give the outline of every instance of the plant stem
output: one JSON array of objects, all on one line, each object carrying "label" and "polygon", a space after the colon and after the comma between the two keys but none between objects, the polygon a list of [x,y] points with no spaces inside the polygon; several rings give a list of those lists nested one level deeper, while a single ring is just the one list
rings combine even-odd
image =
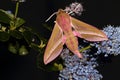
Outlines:
[{"label": "plant stem", "polygon": [[82,52],[92,47],[89,45],[79,50],[81,52]]},{"label": "plant stem", "polygon": [[18,0],[16,4],[15,15],[15,19],[17,17],[19,5],[19,1]]}]

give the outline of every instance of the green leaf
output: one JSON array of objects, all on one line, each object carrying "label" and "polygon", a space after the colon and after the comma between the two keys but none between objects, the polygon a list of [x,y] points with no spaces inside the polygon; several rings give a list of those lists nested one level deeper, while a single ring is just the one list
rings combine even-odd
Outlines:
[{"label": "green leaf", "polygon": [[52,27],[46,24],[43,24],[43,28],[44,26],[47,30],[52,31],[54,29]]},{"label": "green leaf", "polygon": [[0,22],[8,24],[10,24],[10,30],[13,30],[17,28],[18,27],[19,27],[25,23],[25,20],[21,18],[17,17],[19,18],[15,18],[13,14],[9,13],[7,13],[9,12],[1,9],[0,10]]},{"label": "green leaf", "polygon": [[4,41],[2,42],[7,41],[8,41],[10,36],[7,32],[0,32],[0,41]]},{"label": "green leaf", "polygon": [[18,27],[19,27],[25,23],[25,20],[21,18],[17,18],[15,22],[15,26]]},{"label": "green leaf", "polygon": [[22,45],[19,50],[19,55],[23,56],[28,54],[28,51],[24,45]]},{"label": "green leaf", "polygon": [[[45,43],[44,41],[42,45],[41,42],[42,39],[44,39],[40,37],[37,33],[33,32],[30,30],[25,30],[23,33],[23,35],[26,41],[30,46],[32,42],[33,43],[40,45],[38,46],[40,47],[44,47],[44,43]],[[44,40],[45,42],[45,39]]]},{"label": "green leaf", "polygon": [[31,42],[30,47],[33,48],[35,50],[40,52],[41,50],[41,48],[39,48],[39,45],[32,43]]},{"label": "green leaf", "polygon": [[0,22],[6,23],[9,24],[11,20],[15,19],[14,18],[14,15],[10,13],[7,12],[7,11],[0,9]]},{"label": "green leaf", "polygon": [[54,63],[54,68],[52,69],[58,70],[62,70],[63,69],[63,65],[62,64]]},{"label": "green leaf", "polygon": [[10,30],[14,30],[18,27],[19,27],[25,23],[25,22],[26,21],[21,18],[17,18],[15,19],[10,21]]},{"label": "green leaf", "polygon": [[12,30],[11,32],[10,30],[10,35],[16,38],[16,39],[20,39],[24,36],[21,35],[23,34],[21,33],[20,32],[16,30]]},{"label": "green leaf", "polygon": [[12,46],[14,45],[10,43],[8,47],[8,50],[14,54],[17,54],[17,50],[15,46]]},{"label": "green leaf", "polygon": [[25,31],[24,30],[23,35],[26,41],[29,45],[32,43],[33,35],[30,31]]}]

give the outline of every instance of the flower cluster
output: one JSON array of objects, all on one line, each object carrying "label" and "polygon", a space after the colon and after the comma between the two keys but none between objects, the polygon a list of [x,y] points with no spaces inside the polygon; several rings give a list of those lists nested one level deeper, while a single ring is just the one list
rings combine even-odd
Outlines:
[{"label": "flower cluster", "polygon": [[[103,41],[99,42],[90,43],[92,47],[93,45],[97,50],[97,52],[93,52],[93,54],[89,54],[91,53],[90,50],[89,50],[82,52],[84,57],[81,59],[79,58],[75,55],[71,55],[68,49],[64,49],[61,54],[61,57],[64,61],[65,68],[64,69],[60,71],[58,80],[101,80],[103,77],[102,76],[96,68],[98,65],[97,61],[98,57],[99,56],[95,57],[95,56],[100,54],[104,54],[105,57],[112,54],[112,55],[116,55],[120,54],[120,27],[116,27],[109,25],[107,27],[103,28],[103,32],[107,35],[108,39],[107,41]],[[68,14],[73,15],[77,14],[80,15],[81,15],[81,14],[83,10],[83,6],[79,3],[75,2],[75,3],[70,4],[70,6],[65,8],[65,10]],[[86,40],[85,43],[87,42],[88,43]],[[82,46],[83,45],[79,46],[82,47]]]},{"label": "flower cluster", "polygon": [[70,6],[65,8],[65,10],[68,14],[73,15],[78,14],[76,15],[81,15],[83,11],[83,6],[79,3],[75,2],[71,4],[70,5]]},{"label": "flower cluster", "polygon": [[[65,68],[64,69],[60,71],[59,78],[59,80],[101,80],[103,78],[101,74],[99,74],[99,72],[96,68],[98,65],[96,58],[97,59],[93,54],[90,54],[90,50],[85,50],[87,51],[82,52],[84,57],[81,59],[79,58],[75,55],[70,55],[70,53],[68,49],[64,49],[61,55],[61,56],[64,61]],[[109,25],[107,27],[103,28],[103,32],[107,35],[108,39],[107,41],[106,41],[91,43],[91,45],[96,47],[96,49],[98,49],[96,53],[95,54],[95,55],[104,54],[105,57],[112,54],[115,55],[116,55],[120,54],[120,27],[116,27]],[[80,47],[81,49],[81,46]]]},{"label": "flower cluster", "polygon": [[103,29],[103,30],[108,37],[108,40],[106,41],[104,41],[97,43],[92,44],[98,49],[98,50],[96,54],[101,54],[102,53],[106,56],[107,56],[111,54],[116,55],[120,54],[120,27],[116,27],[109,25],[108,26]]},{"label": "flower cluster", "polygon": [[97,61],[96,63],[96,58],[92,57],[93,56],[85,53],[87,52],[83,52],[83,54],[84,58],[82,59],[79,58],[75,55],[70,55],[70,53],[68,49],[64,49],[61,55],[62,59],[65,60],[64,64],[66,67],[62,70],[60,72],[59,76],[59,80],[99,80],[103,77],[102,76],[97,69],[95,69],[98,65]]}]

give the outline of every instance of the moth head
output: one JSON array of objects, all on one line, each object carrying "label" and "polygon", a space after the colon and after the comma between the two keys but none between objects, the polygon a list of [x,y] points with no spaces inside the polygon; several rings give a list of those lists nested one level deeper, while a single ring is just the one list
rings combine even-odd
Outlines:
[{"label": "moth head", "polygon": [[53,13],[45,22],[46,22],[51,19],[54,15],[59,15],[65,13],[66,13],[66,11],[62,9],[57,10],[59,11]]},{"label": "moth head", "polygon": [[62,9],[59,9],[57,13],[57,14],[66,13],[66,11]]}]

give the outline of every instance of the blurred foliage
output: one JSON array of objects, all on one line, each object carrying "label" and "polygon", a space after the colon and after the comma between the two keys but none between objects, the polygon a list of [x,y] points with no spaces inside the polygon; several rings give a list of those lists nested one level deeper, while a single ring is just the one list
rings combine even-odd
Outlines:
[{"label": "blurred foliage", "polygon": [[[38,48],[41,42],[41,40],[43,45],[44,41],[40,38],[40,35],[39,37],[37,33],[36,33],[30,28],[26,26],[24,26],[25,20],[21,18],[13,16],[15,15],[11,13],[10,13],[7,11],[0,9],[0,41],[3,42],[10,42],[8,48],[9,51],[15,54],[17,54],[18,51],[20,55],[23,55],[24,52],[24,55],[29,53],[28,52],[28,51],[25,46],[27,46],[31,47],[31,43],[32,45],[34,42],[34,46],[35,44]],[[34,37],[38,37],[37,38],[38,43],[35,43],[35,40],[33,42]],[[26,44],[22,44],[21,46],[21,41],[22,41]],[[45,47],[43,46],[41,47],[39,48],[41,48]]]},{"label": "blurred foliage", "polygon": [[[14,1],[16,4],[16,8],[14,12],[16,13],[14,14],[9,11],[6,11],[2,9],[0,9],[0,42],[7,43],[8,49],[11,53],[22,56],[30,54],[29,53],[30,49],[33,49],[39,53],[37,57],[37,67],[43,70],[52,71],[57,71],[62,70],[64,66],[63,63],[64,61],[59,57],[50,63],[46,65],[43,62],[44,51],[47,43],[47,39],[33,31],[33,29],[28,26],[25,25],[25,20],[19,17],[17,17],[19,5],[21,2],[25,2],[25,0],[11,0]],[[52,27],[48,26],[50,25],[45,24],[44,23],[42,27],[46,28],[48,31],[52,31]],[[87,47],[81,49],[80,52],[82,52],[87,49],[91,48],[91,46],[87,46]]]},{"label": "blurred foliage", "polygon": [[[11,13],[10,11],[6,11],[2,9],[0,9],[0,42],[7,43],[8,49],[11,53],[22,56],[27,55],[28,55],[31,48],[39,52],[37,59],[37,63],[39,68],[44,70],[55,71],[61,70],[63,67],[61,63],[60,65],[60,60],[56,60],[56,61],[51,63],[47,65],[44,65],[43,61],[43,57],[45,48],[47,41],[47,39],[46,39],[42,36],[38,34],[34,31],[28,26],[25,25],[25,20],[19,17],[17,17],[18,10],[19,6],[20,3],[26,1],[24,0],[11,0],[14,1],[16,4],[15,14]],[[47,30],[52,31],[52,28],[46,24],[43,24],[43,28],[44,26]]]}]

